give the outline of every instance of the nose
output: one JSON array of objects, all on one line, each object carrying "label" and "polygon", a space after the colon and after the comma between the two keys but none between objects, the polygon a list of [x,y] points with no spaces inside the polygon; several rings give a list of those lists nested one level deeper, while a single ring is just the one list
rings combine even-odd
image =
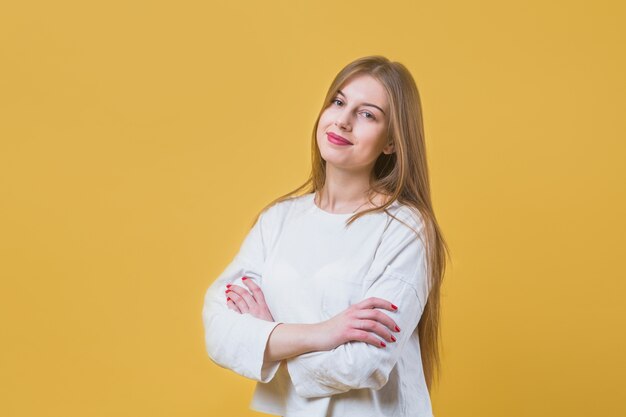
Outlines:
[{"label": "nose", "polygon": [[337,117],[334,124],[339,128],[343,130],[349,129],[348,128],[349,126],[347,122],[344,119],[342,114],[341,116]]}]

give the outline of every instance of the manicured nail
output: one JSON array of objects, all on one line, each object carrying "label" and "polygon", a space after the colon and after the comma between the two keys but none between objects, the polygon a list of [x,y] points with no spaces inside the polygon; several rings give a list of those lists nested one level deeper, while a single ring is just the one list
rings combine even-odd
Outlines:
[{"label": "manicured nail", "polygon": [[227,284],[226,287],[229,288],[233,285],[231,284]]},{"label": "manicured nail", "polygon": [[391,304],[391,307],[396,310],[399,308],[393,304]]},{"label": "manicured nail", "polygon": [[242,280],[246,280],[248,278],[246,277],[242,277]]},{"label": "manicured nail", "polygon": [[229,289],[224,292],[227,293],[233,291]]},{"label": "manicured nail", "polygon": [[227,301],[230,301],[232,299],[229,297],[228,296]]},{"label": "manicured nail", "polygon": [[394,343],[396,340],[396,339],[392,334],[391,338]]},{"label": "manicured nail", "polygon": [[399,332],[400,330],[401,329],[397,326],[395,326],[395,330]]},{"label": "manicured nail", "polygon": [[382,347],[386,347],[386,344],[385,343],[381,341],[382,342],[380,342]]}]

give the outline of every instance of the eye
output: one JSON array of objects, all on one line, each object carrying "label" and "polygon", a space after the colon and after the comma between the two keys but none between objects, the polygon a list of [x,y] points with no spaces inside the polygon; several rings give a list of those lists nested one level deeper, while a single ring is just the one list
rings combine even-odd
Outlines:
[{"label": "eye", "polygon": [[375,118],[373,114],[368,112],[364,112],[362,113],[369,116],[366,116],[366,118],[371,118],[369,119],[375,120]]},{"label": "eye", "polygon": [[331,103],[334,103],[338,102],[342,104],[342,101],[340,99],[336,98],[332,100]]}]

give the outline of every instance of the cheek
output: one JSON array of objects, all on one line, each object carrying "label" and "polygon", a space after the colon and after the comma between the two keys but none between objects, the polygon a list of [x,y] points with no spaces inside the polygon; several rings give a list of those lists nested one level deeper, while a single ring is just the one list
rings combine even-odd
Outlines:
[{"label": "cheek", "polygon": [[364,123],[358,127],[358,131],[354,131],[356,135],[361,138],[362,142],[367,143],[367,147],[376,148],[385,146],[381,144],[385,141],[385,135],[380,126],[377,126],[372,123]]},{"label": "cheek", "polygon": [[331,110],[327,109],[321,115],[319,121],[319,126],[323,128],[325,128],[331,123],[333,118]]},{"label": "cheek", "polygon": [[329,128],[332,123],[333,120],[331,112],[327,110],[321,115],[318,123],[317,132],[318,139],[320,139]]}]

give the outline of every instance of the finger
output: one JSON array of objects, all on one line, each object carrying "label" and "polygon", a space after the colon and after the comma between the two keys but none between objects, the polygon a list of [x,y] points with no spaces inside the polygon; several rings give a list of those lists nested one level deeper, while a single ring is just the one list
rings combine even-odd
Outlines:
[{"label": "finger", "polygon": [[[228,290],[232,291],[227,294],[235,294],[241,298],[247,305],[248,309],[252,309],[256,307],[256,301],[247,289],[236,285],[232,285]],[[238,301],[237,297],[233,298]]]},{"label": "finger", "polygon": [[360,341],[370,344],[375,347],[382,348],[387,345],[381,340],[373,334],[367,331],[363,330],[353,329],[348,330],[348,336],[349,340]]},{"label": "finger", "polygon": [[363,319],[357,319],[354,323],[354,327],[358,330],[364,330],[373,333],[377,335],[384,340],[388,342],[395,342],[396,340],[394,336],[390,332],[387,327],[378,322],[373,320]]},{"label": "finger", "polygon": [[370,297],[364,300],[363,300],[355,305],[359,308],[382,308],[391,311],[397,311],[398,307],[386,300],[376,297]]},{"label": "finger", "polygon": [[249,288],[253,295],[253,296],[258,303],[266,304],[265,300],[264,295],[261,288],[255,283],[251,279],[247,278],[248,279],[243,279],[242,282]]},{"label": "finger", "polygon": [[233,301],[231,298],[227,298],[227,307],[232,310],[236,312],[241,313],[240,309],[237,306]]},{"label": "finger", "polygon": [[[237,293],[238,292],[232,288],[236,287],[234,285],[230,287],[230,289],[226,291],[226,295],[231,298],[235,305],[239,308],[240,312],[244,313],[248,313],[250,310],[250,308],[246,301]],[[247,292],[247,290],[243,289],[240,288],[240,290]]]},{"label": "finger", "polygon": [[395,321],[381,310],[373,309],[363,309],[361,310],[357,310],[354,317],[361,319],[368,319],[377,321],[381,323],[387,327],[390,331],[399,333],[400,329]]}]

